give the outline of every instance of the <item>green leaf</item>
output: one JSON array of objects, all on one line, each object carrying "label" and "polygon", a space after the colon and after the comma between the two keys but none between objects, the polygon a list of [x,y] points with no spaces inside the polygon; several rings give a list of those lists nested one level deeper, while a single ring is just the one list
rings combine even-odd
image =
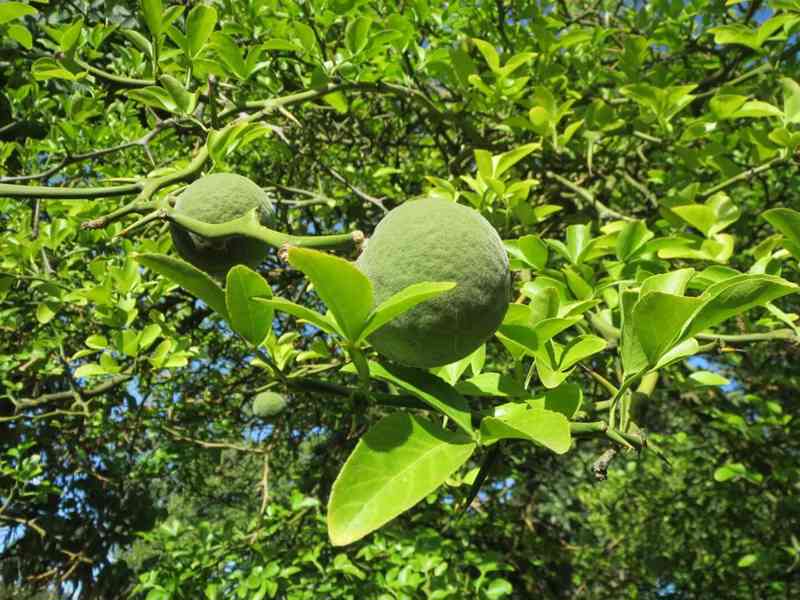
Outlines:
[{"label": "green leaf", "polygon": [[81,18],[65,29],[59,41],[60,50],[64,53],[68,53],[73,50],[78,43],[83,25],[83,18]]},{"label": "green leaf", "polygon": [[625,290],[620,294],[621,336],[621,347],[620,351],[624,372],[628,375],[635,375],[647,367],[648,360],[636,331],[634,320],[634,309],[639,299],[639,293],[631,290]]},{"label": "green leaf", "polygon": [[783,235],[789,243],[785,244],[787,248],[793,255],[796,259],[800,260],[800,212],[791,209],[783,208],[776,208],[765,211],[761,216]]},{"label": "green leaf", "polygon": [[755,563],[758,559],[758,555],[754,554],[748,554],[743,556],[739,559],[737,563],[737,567],[741,568],[745,568],[749,567]]},{"label": "green leaf", "polygon": [[146,24],[151,34],[154,39],[160,36],[162,29],[162,22],[163,8],[161,0],[142,0],[141,3],[143,16]]},{"label": "green leaf", "polygon": [[716,469],[713,475],[714,480],[718,482],[723,482],[731,479],[735,477],[739,477],[746,476],[748,472],[747,468],[741,463],[729,463],[717,469]]},{"label": "green leaf", "polygon": [[500,63],[498,54],[493,45],[490,43],[481,39],[473,38],[472,41],[481,53],[490,69],[494,72],[497,72],[500,68]]},{"label": "green leaf", "polygon": [[189,114],[194,111],[197,101],[197,94],[193,94],[188,92],[177,79],[169,75],[164,74],[159,77],[159,81],[169,94],[175,105],[182,113]]},{"label": "green leaf", "polygon": [[105,368],[100,365],[96,363],[86,363],[77,368],[73,373],[74,377],[79,378],[83,378],[93,376],[104,375],[109,373]]},{"label": "green leaf", "polygon": [[713,237],[738,219],[741,213],[739,209],[724,192],[715,193],[705,204],[690,204],[672,207],[671,210],[682,219],[700,231],[707,237]]},{"label": "green leaf", "polygon": [[465,398],[452,386],[440,378],[426,371],[397,365],[382,365],[374,361],[369,361],[368,365],[371,377],[389,382],[410,393],[441,413],[449,417],[467,433],[471,435],[473,431],[469,406]]},{"label": "green leaf", "polygon": [[465,463],[474,451],[476,444],[462,433],[447,431],[429,420],[406,413],[397,413],[384,418],[373,426],[359,441],[334,482],[328,507],[328,531],[332,544],[339,546],[348,544],[362,538],[413,506],[435,490],[453,473]]},{"label": "green leaf", "polygon": [[367,318],[366,323],[357,341],[363,340],[385,324],[422,302],[440,295],[456,286],[455,282],[423,282],[413,284],[398,292],[383,302],[372,311]]},{"label": "green leaf", "polygon": [[104,336],[98,335],[93,335],[86,338],[85,343],[88,347],[96,350],[100,350],[105,349],[108,345],[108,340]]},{"label": "green leaf", "polygon": [[541,148],[541,143],[530,143],[493,157],[494,168],[493,176],[498,178],[514,165],[534,151]]},{"label": "green leaf", "polygon": [[548,247],[538,236],[532,235],[526,235],[514,240],[506,240],[503,242],[509,256],[514,263],[511,268],[521,268],[526,265],[537,270],[542,270],[546,268],[548,257]]},{"label": "green leaf", "polygon": [[647,358],[648,365],[655,365],[663,354],[679,341],[687,323],[691,320],[696,311],[703,305],[703,300],[696,297],[686,297],[660,292],[651,292],[641,297],[634,309],[632,323],[634,334]]},{"label": "green leaf", "polygon": [[590,246],[591,238],[591,227],[588,225],[571,225],[567,227],[566,238],[566,249],[568,258],[573,265],[581,264],[584,254]]},{"label": "green leaf", "polygon": [[763,305],[785,295],[798,292],[798,286],[779,277],[764,275],[743,274],[726,280],[709,287],[701,296],[704,301],[701,308],[694,317],[681,338],[691,337],[730,318],[757,306]]},{"label": "green leaf", "polygon": [[348,23],[345,32],[345,44],[351,55],[355,55],[362,51],[367,46],[369,39],[369,33],[372,22],[372,18],[361,16]]},{"label": "green leaf", "polygon": [[42,302],[37,306],[36,313],[36,318],[38,322],[42,324],[46,324],[50,322],[55,316],[55,312],[46,302]]},{"label": "green leaf", "polygon": [[706,371],[696,371],[691,373],[689,377],[696,382],[705,386],[721,386],[728,385],[730,381],[717,373]]},{"label": "green leaf", "polygon": [[132,90],[126,92],[127,97],[146,105],[165,110],[169,112],[178,112],[178,106],[171,94],[161,87],[155,86],[149,86],[138,89]]},{"label": "green leaf", "polygon": [[2,2],[0,5],[0,24],[3,24],[13,20],[20,19],[26,16],[30,16],[38,14],[38,10],[35,8],[21,2]]},{"label": "green leaf", "polygon": [[630,258],[643,247],[645,243],[655,236],[647,227],[643,221],[632,221],[625,224],[618,234],[615,250],[618,259],[624,261]]},{"label": "green leaf", "polygon": [[784,105],[783,110],[785,121],[787,123],[800,123],[800,85],[792,79],[784,77],[780,81],[783,88]]},{"label": "green leaf", "polygon": [[565,453],[569,450],[571,443],[570,425],[568,419],[561,413],[539,408],[529,408],[525,405],[520,405],[498,417],[486,417],[481,422],[481,444],[490,445],[502,439],[526,439],[541,445],[559,454]]},{"label": "green leaf", "polygon": [[527,396],[528,392],[524,388],[521,383],[511,376],[490,372],[484,372],[456,384],[455,387],[460,393],[467,396],[488,397],[520,397]]},{"label": "green leaf", "polygon": [[734,113],[733,118],[750,118],[773,117],[783,117],[783,111],[774,106],[773,105],[763,101],[753,100],[745,103]]},{"label": "green leaf", "polygon": [[562,370],[568,369],[583,360],[605,349],[608,344],[605,339],[589,334],[577,336],[564,345],[560,358],[557,364],[558,368]]},{"label": "green leaf", "polygon": [[687,268],[651,276],[644,280],[641,285],[640,294],[642,296],[655,291],[682,296],[684,295],[687,286],[694,274],[695,270],[691,268]]},{"label": "green leaf", "polygon": [[41,58],[34,61],[31,70],[36,80],[59,79],[76,80],[82,77],[82,73],[77,75],[64,68],[60,63],[50,58]]},{"label": "green leaf", "polygon": [[288,262],[306,275],[313,284],[318,295],[330,310],[348,340],[353,341],[358,340],[370,315],[373,302],[373,294],[371,282],[358,268],[355,264],[341,258],[315,250],[295,247],[291,247],[288,252]]},{"label": "green leaf", "polygon": [[211,37],[212,43],[217,52],[219,57],[228,69],[237,77],[242,80],[246,79],[249,75],[245,61],[243,57],[241,49],[234,41],[231,37],[218,31],[213,33]]},{"label": "green leaf", "polygon": [[228,314],[223,290],[208,274],[196,268],[192,265],[182,260],[165,255],[149,253],[134,255],[134,259],[145,266],[176,283],[200,299],[224,318],[230,320]]},{"label": "green leaf", "polygon": [[572,419],[580,409],[583,399],[583,392],[581,388],[578,384],[571,383],[567,384],[563,384],[546,392],[544,398],[544,408],[548,410],[563,414],[568,419]]},{"label": "green leaf", "polygon": [[718,94],[709,101],[709,106],[714,117],[719,120],[734,118],[736,113],[747,101],[747,96],[735,95]]},{"label": "green leaf", "polygon": [[28,29],[22,25],[15,23],[7,27],[7,35],[13,39],[22,46],[27,49],[31,49],[33,44],[33,39],[32,35]]},{"label": "green leaf", "polygon": [[274,310],[272,306],[254,301],[256,297],[271,299],[272,293],[270,286],[263,277],[251,269],[243,265],[236,265],[228,272],[225,292],[226,296],[226,304],[232,329],[238,333],[255,346],[259,346],[264,340],[271,330]]},{"label": "green leaf", "polygon": [[323,100],[341,114],[348,113],[349,107],[347,99],[343,93],[339,91],[323,96]]},{"label": "green leaf", "polygon": [[310,323],[325,332],[334,335],[342,335],[337,326],[328,317],[306,307],[278,297],[274,297],[271,299],[257,298],[253,298],[256,302],[264,304],[271,307],[275,310],[279,310],[285,312]]},{"label": "green leaf", "polygon": [[189,55],[191,59],[197,57],[209,39],[216,25],[217,19],[217,12],[214,7],[205,5],[197,5],[188,12],[186,27]]}]

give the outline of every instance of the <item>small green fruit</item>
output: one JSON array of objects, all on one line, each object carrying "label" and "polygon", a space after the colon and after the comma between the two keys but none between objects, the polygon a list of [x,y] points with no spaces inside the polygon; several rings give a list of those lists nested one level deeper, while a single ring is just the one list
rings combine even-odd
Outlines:
[{"label": "small green fruit", "polygon": [[[248,178],[233,173],[217,173],[198,179],[190,185],[179,195],[175,205],[175,211],[206,223],[217,224],[236,219],[254,208],[258,209],[261,223],[267,225],[272,213],[272,205],[266,193],[256,184]],[[176,250],[183,259],[211,275],[224,278],[228,270],[239,263],[255,268],[267,257],[268,246],[260,241],[242,236],[232,236],[220,239],[209,239],[189,232],[174,224],[171,228],[172,239]]]},{"label": "small green fruit", "polygon": [[436,199],[424,199],[406,203],[388,213],[377,226],[357,264],[372,282],[377,305],[411,284],[429,281],[453,281],[458,284],[454,289],[418,305],[380,328],[368,338],[378,352],[395,361],[410,366],[425,368],[444,365],[468,356],[490,337],[501,324],[510,300],[510,275],[507,253],[496,231],[477,211],[457,203]]},{"label": "small green fruit", "polygon": [[285,398],[281,394],[274,392],[267,391],[262,392],[255,396],[253,400],[252,411],[253,415],[263,418],[269,418],[274,417],[281,413],[286,407],[288,403]]}]

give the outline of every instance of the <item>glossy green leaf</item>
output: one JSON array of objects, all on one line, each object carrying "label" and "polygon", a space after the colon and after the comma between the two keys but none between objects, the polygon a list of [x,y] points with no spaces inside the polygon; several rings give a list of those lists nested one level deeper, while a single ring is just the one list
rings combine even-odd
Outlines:
[{"label": "glossy green leaf", "polygon": [[367,322],[373,303],[373,295],[372,286],[368,279],[355,264],[330,254],[306,248],[291,247],[288,252],[288,262],[294,267],[303,272],[314,285],[315,291],[330,310],[341,327],[347,339],[351,341],[357,341]]},{"label": "glossy green leaf", "polygon": [[501,176],[512,167],[524,158],[533,152],[541,148],[541,143],[531,143],[516,148],[496,156],[493,159],[494,166],[492,175],[499,178]]},{"label": "glossy green leaf", "polygon": [[[532,235],[526,235],[514,240],[505,240],[504,245],[512,261],[512,268],[532,267],[537,270],[542,270],[546,268],[548,257],[548,246],[538,236]],[[517,265],[513,264],[515,262],[520,263]]]},{"label": "glossy green leaf", "polygon": [[482,444],[489,445],[503,439],[526,439],[541,445],[559,454],[567,453],[571,444],[570,426],[567,417],[559,412],[538,408],[529,408],[523,404],[519,407],[506,413],[499,417],[487,417],[482,420],[480,431]]},{"label": "glossy green leaf", "polygon": [[580,409],[583,399],[583,392],[580,386],[574,383],[560,385],[556,388],[548,390],[544,396],[544,408],[548,410],[563,414],[568,419],[572,419]]},{"label": "glossy green leaf", "polygon": [[372,19],[365,16],[360,16],[348,23],[345,32],[345,45],[352,55],[358,54],[367,46],[369,39],[369,33],[372,23]]},{"label": "glossy green leaf", "polygon": [[674,207],[670,209],[686,222],[700,231],[707,237],[713,237],[738,219],[741,213],[739,209],[726,194],[720,192],[715,194],[704,204],[690,204]]},{"label": "glossy green leaf", "polygon": [[460,393],[467,396],[490,397],[518,397],[527,396],[528,392],[524,388],[521,383],[514,378],[510,376],[492,372],[484,372],[456,384],[455,387]]},{"label": "glossy green leaf", "polygon": [[493,72],[497,72],[500,67],[500,62],[498,54],[493,45],[490,43],[481,39],[473,38],[472,42],[478,49],[483,56],[488,66]]},{"label": "glossy green leaf", "polygon": [[7,32],[8,36],[15,40],[15,41],[28,50],[32,48],[33,44],[33,38],[31,33],[25,26],[15,23],[13,23],[7,27]]},{"label": "glossy green leaf", "polygon": [[648,241],[653,238],[654,234],[649,230],[643,221],[630,221],[623,226],[618,235],[615,249],[616,255],[619,260],[627,260],[639,251],[644,245]]},{"label": "glossy green leaf", "polygon": [[696,371],[691,373],[689,377],[698,384],[706,386],[722,386],[727,385],[731,382],[726,378],[716,373],[709,371]]},{"label": "glossy green leaf", "polygon": [[2,2],[0,5],[0,24],[3,24],[13,20],[20,19],[26,16],[30,16],[38,14],[38,9],[21,2]]},{"label": "glossy green leaf", "polygon": [[413,284],[393,295],[371,311],[367,318],[365,325],[359,336],[359,341],[364,339],[382,326],[420,303],[438,296],[456,286],[455,282],[424,282]]},{"label": "glossy green leaf", "polygon": [[783,235],[787,241],[786,247],[793,255],[796,259],[800,260],[800,212],[786,208],[776,208],[765,211],[761,216]]},{"label": "glossy green leaf", "polygon": [[182,113],[189,114],[194,111],[197,101],[197,95],[188,92],[178,80],[171,76],[166,74],[159,77],[159,81],[163,87],[167,90],[175,105]]},{"label": "glossy green leaf", "polygon": [[342,335],[335,324],[328,317],[306,307],[278,297],[274,297],[271,299],[253,298],[256,302],[264,304],[275,310],[285,312],[309,323],[327,333],[335,335]]},{"label": "glossy green leaf", "polygon": [[142,12],[145,22],[153,38],[158,38],[162,31],[162,24],[163,6],[161,0],[141,0]]},{"label": "glossy green leaf", "polygon": [[634,323],[634,309],[639,299],[639,292],[626,289],[620,296],[621,336],[621,344],[620,353],[624,372],[629,376],[640,372],[648,366],[648,360],[636,331]]},{"label": "glossy green leaf", "polygon": [[211,42],[216,50],[219,57],[232,74],[238,78],[244,80],[249,75],[245,61],[240,48],[231,37],[221,32],[217,31],[211,35]]},{"label": "glossy green leaf", "polygon": [[83,18],[82,17],[63,31],[60,41],[59,39],[59,47],[63,53],[68,53],[74,50],[80,39],[81,32],[83,27]]},{"label": "glossy green leaf", "polygon": [[783,90],[784,105],[783,110],[786,123],[800,123],[800,84],[789,78],[785,77],[780,80]]},{"label": "glossy green leaf", "polygon": [[651,276],[644,280],[641,285],[640,294],[642,297],[651,292],[656,291],[674,295],[683,296],[689,282],[692,278],[694,274],[694,269],[688,268]]},{"label": "glossy green leaf", "polygon": [[748,471],[746,467],[741,463],[729,463],[717,469],[716,469],[713,475],[714,480],[720,482],[724,482],[736,477],[746,476]]},{"label": "glossy green leaf", "polygon": [[652,292],[643,296],[637,303],[634,309],[632,323],[634,334],[637,338],[646,357],[649,365],[654,365],[664,353],[679,341],[687,323],[691,320],[695,313],[703,304],[703,300],[695,297],[686,297],[660,292]]},{"label": "glossy green leaf", "polygon": [[200,299],[224,318],[229,321],[224,293],[222,289],[209,275],[190,264],[182,260],[165,255],[148,253],[135,255],[134,258],[140,263],[179,285]]},{"label": "glossy green leaf", "polygon": [[571,263],[576,265],[582,262],[583,255],[589,247],[591,239],[591,229],[589,225],[571,225],[567,227],[566,238],[566,246],[567,254]]},{"label": "glossy green leaf", "polygon": [[778,298],[798,291],[798,286],[781,278],[767,275],[756,275],[746,274],[725,280],[708,288],[701,297],[704,301],[701,308],[693,318],[682,337],[691,337],[730,318],[757,306],[761,306]]},{"label": "glossy green leaf", "polygon": [[412,394],[439,412],[449,417],[468,434],[472,434],[473,430],[469,405],[463,396],[452,386],[435,375],[422,370],[396,365],[385,366],[371,360],[368,365],[371,377],[387,381]]},{"label": "glossy green leaf", "polygon": [[332,543],[337,546],[349,544],[362,538],[413,506],[435,490],[471,456],[477,444],[462,433],[447,431],[429,420],[406,413],[396,413],[384,418],[373,426],[359,441],[334,482],[328,506],[328,531]]},{"label": "glossy green leaf", "polygon": [[255,346],[259,346],[271,330],[274,308],[270,305],[254,301],[255,297],[270,299],[272,295],[271,288],[262,276],[244,265],[237,265],[228,272],[225,293],[230,325],[234,330]]},{"label": "glossy green leaf", "polygon": [[189,54],[191,58],[197,57],[209,39],[216,25],[217,19],[217,10],[212,6],[198,4],[191,9],[188,14],[186,28]]}]

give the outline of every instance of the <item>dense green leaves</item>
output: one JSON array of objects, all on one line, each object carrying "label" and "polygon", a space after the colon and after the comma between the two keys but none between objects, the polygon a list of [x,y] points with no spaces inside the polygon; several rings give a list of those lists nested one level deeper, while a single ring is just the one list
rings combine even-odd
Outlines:
[{"label": "dense green leaves", "polygon": [[331,311],[348,339],[353,340],[358,339],[370,313],[373,303],[372,287],[367,277],[352,263],[337,257],[313,250],[293,247],[289,249],[288,258],[290,264],[302,271],[314,285],[315,290]]}]

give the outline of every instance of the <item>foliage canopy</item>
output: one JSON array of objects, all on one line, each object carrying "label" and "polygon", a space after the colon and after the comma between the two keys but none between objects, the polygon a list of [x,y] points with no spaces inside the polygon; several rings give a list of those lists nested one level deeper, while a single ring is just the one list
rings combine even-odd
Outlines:
[{"label": "foliage canopy", "polygon": [[[0,593],[15,598],[451,598],[794,598],[800,595],[797,267],[800,256],[800,207],[796,199],[800,114],[800,1],[784,0],[397,2],[346,0],[0,2]],[[369,336],[421,304],[454,290],[449,279],[418,282],[378,301],[371,281],[354,263],[359,245],[389,210],[420,195],[476,209],[500,234],[513,276],[512,302],[493,338],[461,361],[427,370],[395,364],[372,351]],[[177,209],[191,183],[213,173],[235,173],[254,181],[275,206],[267,227],[255,209],[216,224]],[[211,249],[234,234],[269,250],[258,264],[234,266],[217,279],[175,256],[170,230],[208,240]],[[266,420],[253,414],[252,399],[265,391],[286,397],[291,408]]]}]

